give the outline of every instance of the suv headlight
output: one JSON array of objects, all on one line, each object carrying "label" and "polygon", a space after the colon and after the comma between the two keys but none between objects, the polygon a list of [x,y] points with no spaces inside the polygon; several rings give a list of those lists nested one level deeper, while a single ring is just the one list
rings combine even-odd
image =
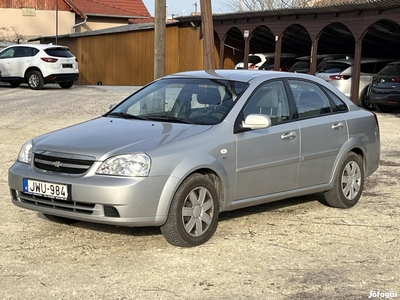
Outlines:
[{"label": "suv headlight", "polygon": [[151,162],[150,157],[146,154],[125,154],[109,158],[103,162],[96,172],[98,174],[110,175],[125,176],[135,177],[136,176],[143,177],[148,176],[150,170]]},{"label": "suv headlight", "polygon": [[32,157],[32,152],[33,144],[32,140],[29,140],[22,146],[20,151],[18,155],[18,161],[25,163],[30,164]]}]

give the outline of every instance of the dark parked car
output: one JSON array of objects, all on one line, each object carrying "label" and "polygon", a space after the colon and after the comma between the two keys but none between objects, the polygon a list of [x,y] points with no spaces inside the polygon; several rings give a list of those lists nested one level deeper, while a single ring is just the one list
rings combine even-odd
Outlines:
[{"label": "dark parked car", "polygon": [[385,112],[392,112],[396,107],[400,107],[400,61],[390,63],[386,66],[373,77],[368,93],[368,97],[369,101],[373,104],[378,111]]}]

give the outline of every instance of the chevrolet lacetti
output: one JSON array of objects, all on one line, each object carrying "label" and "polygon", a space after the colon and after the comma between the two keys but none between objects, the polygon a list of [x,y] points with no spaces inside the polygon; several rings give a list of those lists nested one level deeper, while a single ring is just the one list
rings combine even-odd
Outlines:
[{"label": "chevrolet lacetti", "polygon": [[215,233],[220,212],[313,193],[324,193],[327,205],[338,208],[350,208],[358,202],[363,190],[364,179],[378,169],[380,154],[380,134],[376,115],[357,106],[330,84],[311,75],[279,72],[265,72],[246,70],[216,70],[184,72],[166,76],[149,84],[131,95],[98,118],[34,138],[23,145],[16,161],[9,170],[8,179],[12,201],[17,206],[43,213],[48,219],[59,222],[85,221],[133,227],[142,226],[158,226],[169,243],[179,246],[195,246],[207,242]]}]

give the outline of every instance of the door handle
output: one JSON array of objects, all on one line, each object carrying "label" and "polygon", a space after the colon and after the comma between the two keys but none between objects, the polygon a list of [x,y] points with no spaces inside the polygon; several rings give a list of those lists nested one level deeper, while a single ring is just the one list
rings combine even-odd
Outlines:
[{"label": "door handle", "polygon": [[336,130],[334,129],[340,130],[344,127],[343,123],[339,122],[340,123],[334,123],[331,128],[334,130]]},{"label": "door handle", "polygon": [[281,135],[281,139],[284,140],[291,140],[295,138],[296,137],[296,133],[294,132],[286,132],[288,133],[284,133]]}]

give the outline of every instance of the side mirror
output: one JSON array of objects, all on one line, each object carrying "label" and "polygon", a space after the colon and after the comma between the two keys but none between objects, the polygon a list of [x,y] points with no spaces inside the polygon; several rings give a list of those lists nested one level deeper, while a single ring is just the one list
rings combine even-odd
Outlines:
[{"label": "side mirror", "polygon": [[242,127],[244,128],[253,129],[269,128],[272,124],[271,120],[267,115],[259,114],[251,114],[246,117],[246,118],[242,123]]}]

